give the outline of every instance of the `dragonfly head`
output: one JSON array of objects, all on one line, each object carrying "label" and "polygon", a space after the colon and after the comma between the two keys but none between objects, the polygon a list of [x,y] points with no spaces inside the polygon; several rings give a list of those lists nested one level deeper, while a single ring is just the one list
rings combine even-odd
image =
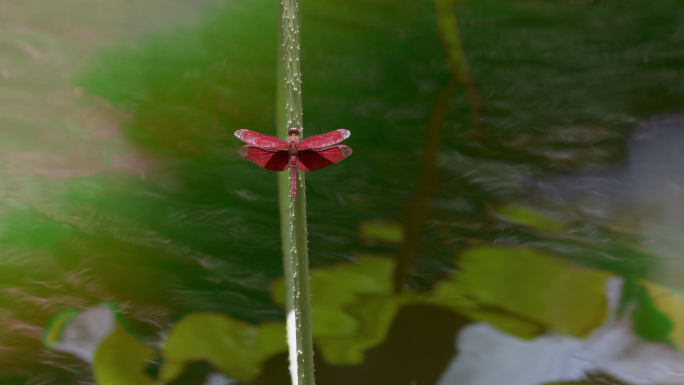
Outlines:
[{"label": "dragonfly head", "polygon": [[294,143],[299,143],[298,130],[294,129],[290,129],[289,131],[289,135],[287,139],[288,144],[292,145]]}]

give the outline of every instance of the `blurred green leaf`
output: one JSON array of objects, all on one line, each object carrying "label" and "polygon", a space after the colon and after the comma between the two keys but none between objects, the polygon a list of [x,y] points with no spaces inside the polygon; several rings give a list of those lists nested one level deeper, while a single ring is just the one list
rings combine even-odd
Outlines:
[{"label": "blurred green leaf", "polygon": [[545,331],[544,325],[534,320],[527,319],[516,314],[511,314],[496,308],[478,307],[474,309],[457,309],[458,312],[469,317],[474,321],[481,322],[485,322],[495,326],[502,331],[508,334],[524,339],[531,339],[537,337]]},{"label": "blurred green leaf", "polygon": [[160,380],[164,382],[171,382],[178,377],[189,363],[200,361],[207,361],[218,370],[233,378],[240,380],[251,380],[261,374],[262,366],[266,359],[275,354],[287,349],[285,334],[285,325],[281,323],[264,323],[255,325],[224,315],[216,313],[193,313],[186,316],[173,326],[163,347],[162,352],[165,360],[160,371]]},{"label": "blurred green leaf", "polygon": [[[445,282],[438,285],[434,292],[434,302],[450,303],[457,308],[463,305],[463,311],[477,319],[479,311],[485,310],[490,317],[494,314],[508,315],[549,328],[557,332],[580,337],[585,335],[603,323],[607,316],[607,305],[604,292],[606,279],[611,275],[605,272],[580,267],[551,254],[531,249],[494,246],[478,246],[464,251],[457,260],[459,271],[452,274]],[[476,307],[472,308],[474,302]]]},{"label": "blurred green leaf", "polygon": [[95,378],[98,385],[156,385],[158,382],[145,373],[147,366],[156,355],[154,349],[137,339],[122,326],[119,326],[99,344],[92,365]]},{"label": "blurred green leaf", "polygon": [[566,232],[566,227],[564,223],[550,218],[532,209],[526,207],[515,205],[505,205],[496,209],[496,212],[509,222],[529,227],[538,230],[551,233],[561,233]]},{"label": "blurred green leaf", "polygon": [[218,151],[223,158],[228,150],[236,155],[236,140],[231,135],[237,128],[246,127],[260,131],[272,130],[274,119],[275,68],[277,48],[278,2],[273,0],[254,0],[247,3],[224,2],[218,1],[205,7],[201,17],[190,27],[149,35],[132,45],[123,45],[106,49],[91,61],[77,81],[87,92],[103,96],[120,108],[131,109],[133,113],[125,128],[125,134],[141,148],[171,157],[195,157]]},{"label": "blurred green leaf", "polygon": [[19,201],[8,199],[0,199],[0,205],[5,216],[4,220],[0,224],[0,242],[20,248],[24,250],[52,250],[62,241],[74,235],[74,231],[56,219],[45,213],[41,212],[34,206],[25,204]]},{"label": "blurred green leaf", "polygon": [[[365,351],[384,342],[394,319],[401,306],[407,302],[405,297],[390,295],[368,295],[358,295],[354,303],[349,304],[342,309],[348,316],[353,318],[355,322],[354,329],[350,333],[334,335],[330,334],[319,336],[314,334],[316,344],[327,363],[335,365],[351,365],[363,363]],[[322,307],[319,303],[319,307],[314,307],[314,311],[329,312],[334,313],[337,309]]]},{"label": "blurred green leaf", "polygon": [[44,335],[44,343],[52,349],[70,353],[90,363],[96,380],[99,385],[151,385],[157,383],[145,373],[149,362],[157,356],[153,348],[143,343],[128,331],[128,326],[120,316],[118,307],[111,303],[102,303],[80,312],[73,310],[67,310],[54,317]]},{"label": "blurred green leaf", "polygon": [[43,342],[47,347],[51,348],[60,342],[62,338],[64,331],[70,320],[78,316],[78,312],[72,309],[68,309],[59,314],[52,318],[43,336]]},{"label": "blurred green leaf", "polygon": [[474,298],[468,295],[468,288],[464,288],[462,282],[457,279],[459,273],[450,275],[444,280],[438,283],[425,301],[430,304],[449,308],[470,318],[475,321],[490,323],[506,333],[522,338],[529,339],[533,338],[544,331],[544,327],[538,322],[525,318],[500,310],[495,307],[484,307]]},{"label": "blurred green leaf", "polygon": [[[646,340],[660,342],[668,342],[674,326],[672,321],[668,316],[658,309],[654,300],[649,294],[649,291],[641,284],[632,280],[625,280],[621,298],[621,310],[627,311],[632,322],[632,328],[637,334]],[[659,289],[651,288],[651,291],[660,296],[663,294]]]},{"label": "blurred green leaf", "polygon": [[[388,258],[372,256],[361,256],[355,259],[355,263],[345,263],[312,269],[310,286],[312,295],[313,317],[313,330],[314,336],[336,336],[355,333],[360,322],[344,310],[348,306],[355,303],[361,294],[390,295],[392,291],[391,279],[395,262]],[[277,280],[272,287],[272,295],[275,302],[284,303],[283,280]]]},{"label": "blurred green leaf", "polygon": [[382,221],[368,221],[361,224],[359,229],[362,238],[366,244],[371,245],[381,242],[401,243],[403,239],[403,229],[401,223]]},{"label": "blurred green leaf", "polygon": [[60,314],[53,319],[44,336],[44,341],[47,346],[55,350],[71,353],[87,362],[92,363],[101,342],[119,327],[128,328],[118,312],[118,308],[110,303],[103,303],[85,310],[79,313],[74,310],[68,310]]},{"label": "blurred green leaf", "polygon": [[[401,305],[411,301],[412,297],[405,295],[398,296],[393,293],[392,278],[395,262],[389,258],[373,256],[360,256],[355,259],[355,263],[347,263],[323,267],[311,270],[311,279],[313,334],[316,345],[327,362],[338,365],[348,365],[361,363],[364,357],[363,352],[369,348],[380,344],[385,339],[393,319]],[[284,296],[282,279],[272,285],[272,294],[275,301],[282,303]]]},{"label": "blurred green leaf", "polygon": [[[684,294],[681,290],[665,287],[649,281],[641,280],[637,283],[643,287],[648,295],[648,301],[645,305],[637,306],[635,310],[636,314],[632,315],[635,326],[635,331],[646,338],[660,341],[667,340],[672,342],[680,351],[684,351]],[[644,309],[638,310],[640,306]]]}]

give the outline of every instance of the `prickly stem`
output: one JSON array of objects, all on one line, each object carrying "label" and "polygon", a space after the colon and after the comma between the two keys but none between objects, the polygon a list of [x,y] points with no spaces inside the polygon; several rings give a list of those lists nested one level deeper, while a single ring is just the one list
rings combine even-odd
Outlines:
[{"label": "prickly stem", "polygon": [[[309,283],[305,187],[303,173],[291,167],[290,173],[283,172],[278,175],[282,247],[286,293],[287,328],[290,357],[290,370],[293,385],[314,385],[313,352],[313,345],[311,333],[311,311],[309,289]],[[301,79],[299,53],[299,0],[281,0],[281,14],[277,93],[276,126],[278,137],[286,138],[292,129],[302,136]]]}]

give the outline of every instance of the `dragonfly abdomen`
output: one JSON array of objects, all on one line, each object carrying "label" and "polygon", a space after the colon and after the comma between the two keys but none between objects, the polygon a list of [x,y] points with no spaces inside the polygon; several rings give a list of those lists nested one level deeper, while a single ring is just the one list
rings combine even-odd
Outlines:
[{"label": "dragonfly abdomen", "polygon": [[297,185],[296,176],[297,178],[297,172],[296,174],[297,169],[296,165],[297,159],[297,155],[290,155],[290,174],[291,194],[291,198],[293,203],[295,200]]}]

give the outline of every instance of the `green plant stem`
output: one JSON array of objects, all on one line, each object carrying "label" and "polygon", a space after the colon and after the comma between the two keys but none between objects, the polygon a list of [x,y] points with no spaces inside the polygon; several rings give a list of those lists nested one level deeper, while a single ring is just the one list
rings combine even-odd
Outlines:
[{"label": "green plant stem", "polygon": [[[297,171],[297,191],[295,203],[291,203],[289,172],[283,172],[278,174],[278,195],[280,210],[282,249],[286,295],[287,328],[292,384],[299,385],[314,385],[313,347],[311,325],[311,314],[309,282],[306,207],[304,175],[301,171]],[[278,55],[279,59],[277,76],[276,128],[279,137],[287,138],[289,128],[297,128],[302,136],[301,73],[299,63],[299,0],[281,0],[281,11]]]}]

